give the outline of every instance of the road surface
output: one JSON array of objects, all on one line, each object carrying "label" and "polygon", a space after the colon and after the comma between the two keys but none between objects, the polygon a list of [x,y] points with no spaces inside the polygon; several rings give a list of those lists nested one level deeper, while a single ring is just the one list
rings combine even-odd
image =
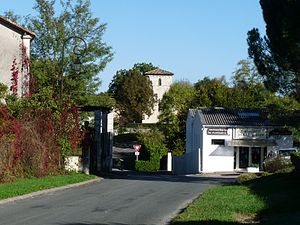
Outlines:
[{"label": "road surface", "polygon": [[196,176],[147,175],[142,175],[131,173],[121,176],[115,176],[105,179],[100,182],[74,188],[50,193],[0,205],[0,224],[7,225],[161,225],[166,224],[190,202],[207,189],[228,179]]}]

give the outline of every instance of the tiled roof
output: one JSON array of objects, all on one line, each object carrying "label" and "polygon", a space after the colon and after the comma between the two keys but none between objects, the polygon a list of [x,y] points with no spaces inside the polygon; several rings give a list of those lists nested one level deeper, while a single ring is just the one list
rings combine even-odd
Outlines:
[{"label": "tiled roof", "polygon": [[17,24],[6,18],[2,16],[0,16],[0,23],[1,23],[6,26],[14,30],[19,33],[23,34],[25,33],[31,36],[33,40],[33,38],[37,35],[33,32],[28,30]]},{"label": "tiled roof", "polygon": [[159,69],[161,68],[156,68],[156,69],[146,72],[145,75],[168,75],[170,76],[175,75],[173,73],[165,70]]},{"label": "tiled roof", "polygon": [[218,125],[241,126],[268,126],[273,125],[269,123],[269,122],[266,115],[263,111],[259,110],[243,109],[237,109],[215,108],[199,108],[198,111],[200,115],[201,121],[203,125]]}]

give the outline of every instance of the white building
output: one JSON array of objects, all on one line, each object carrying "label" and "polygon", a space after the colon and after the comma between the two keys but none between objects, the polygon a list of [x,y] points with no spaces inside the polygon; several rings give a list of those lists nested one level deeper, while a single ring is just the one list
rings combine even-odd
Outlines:
[{"label": "white building", "polygon": [[159,108],[159,104],[163,96],[169,89],[172,83],[172,80],[174,73],[157,68],[156,69],[149,71],[144,74],[145,75],[149,78],[152,83],[153,91],[157,101],[154,106],[153,113],[149,116],[145,116],[145,119],[141,121],[143,122],[141,123],[157,123],[158,121],[158,117],[160,112]]},{"label": "white building", "polygon": [[281,127],[270,123],[269,122],[264,112],[256,110],[238,109],[239,110],[220,108],[201,108],[199,109],[191,109],[188,113],[186,125],[186,154],[182,157],[175,157],[174,162],[174,173],[189,173],[239,171],[245,171],[250,170],[252,166],[262,170],[263,161],[270,152],[277,153],[279,149],[287,149],[293,147],[293,137],[288,133],[284,133],[280,132]]},{"label": "white building", "polygon": [[30,47],[30,43],[36,35],[32,32],[1,16],[0,17],[0,78],[0,82],[6,85],[10,88],[12,85],[12,71],[14,65],[15,69],[18,73],[15,86],[16,88],[15,93],[19,96],[26,95],[29,79],[27,75],[29,71],[29,63]]}]

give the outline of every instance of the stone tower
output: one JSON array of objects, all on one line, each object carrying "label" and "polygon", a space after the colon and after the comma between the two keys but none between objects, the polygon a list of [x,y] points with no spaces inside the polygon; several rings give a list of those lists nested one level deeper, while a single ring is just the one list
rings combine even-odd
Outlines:
[{"label": "stone tower", "polygon": [[147,114],[142,122],[143,123],[157,123],[158,121],[158,117],[160,112],[159,107],[159,103],[161,100],[164,94],[165,93],[169,90],[170,86],[172,83],[172,79],[174,74],[171,72],[163,70],[159,68],[146,72],[144,75],[148,77],[152,83],[153,91],[155,96],[157,100],[156,104],[154,105],[154,109],[152,113],[148,118]]}]

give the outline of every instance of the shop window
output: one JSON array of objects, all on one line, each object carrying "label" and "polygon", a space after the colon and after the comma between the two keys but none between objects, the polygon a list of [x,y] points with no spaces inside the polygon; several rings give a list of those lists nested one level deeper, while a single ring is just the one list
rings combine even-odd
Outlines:
[{"label": "shop window", "polygon": [[214,145],[218,145],[225,146],[225,140],[223,139],[212,139],[211,144]]}]

